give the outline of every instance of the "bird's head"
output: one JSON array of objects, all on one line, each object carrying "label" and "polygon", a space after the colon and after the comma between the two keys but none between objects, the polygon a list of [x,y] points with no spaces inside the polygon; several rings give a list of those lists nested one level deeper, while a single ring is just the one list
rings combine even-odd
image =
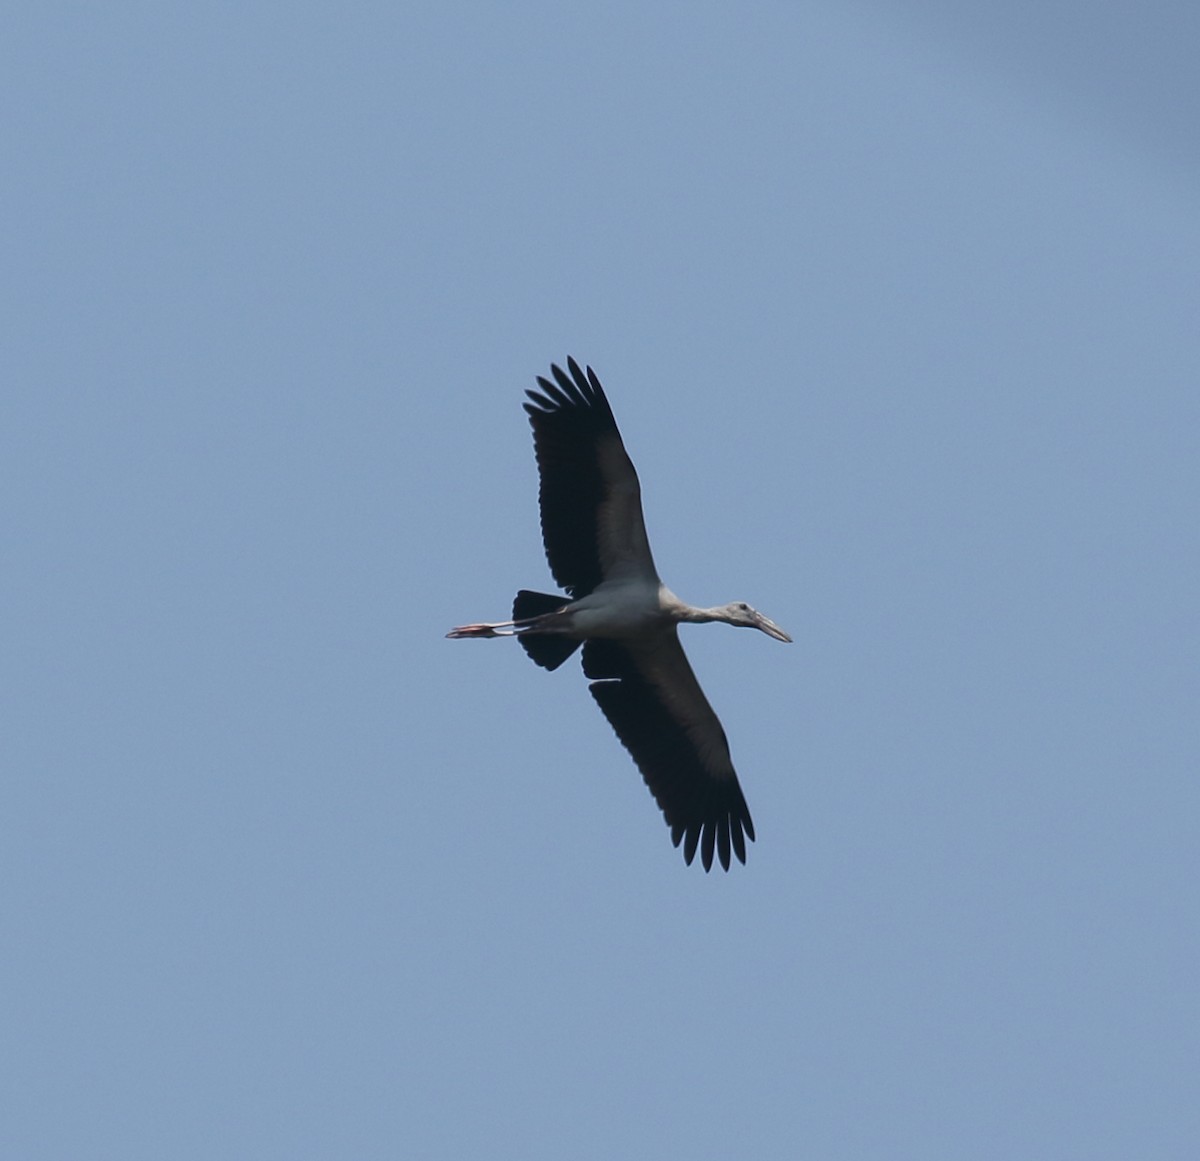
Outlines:
[{"label": "bird's head", "polygon": [[744,602],[734,602],[724,607],[722,611],[725,615],[722,619],[735,626],[756,628],[777,640],[787,643],[792,642],[792,638],[770,619]]}]

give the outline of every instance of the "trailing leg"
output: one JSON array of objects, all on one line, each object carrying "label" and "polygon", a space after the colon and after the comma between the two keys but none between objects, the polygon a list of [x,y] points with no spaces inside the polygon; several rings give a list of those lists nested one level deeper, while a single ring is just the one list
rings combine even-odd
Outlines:
[{"label": "trailing leg", "polygon": [[569,607],[571,602],[560,595],[520,590],[515,597],[513,607],[513,620],[505,622],[469,624],[452,629],[446,636],[454,639],[517,636],[528,654],[540,666],[550,671],[562,665],[582,642],[555,629],[556,614]]}]

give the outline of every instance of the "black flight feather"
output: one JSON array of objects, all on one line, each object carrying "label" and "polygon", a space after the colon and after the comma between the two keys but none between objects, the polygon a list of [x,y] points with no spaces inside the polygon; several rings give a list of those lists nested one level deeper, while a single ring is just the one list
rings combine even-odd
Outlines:
[{"label": "black flight feather", "polygon": [[591,693],[634,760],[671,829],[673,844],[684,843],[684,860],[690,865],[699,847],[705,871],[711,868],[715,851],[723,868],[730,869],[731,853],[745,864],[747,836],[754,841],[754,828],[745,798],[730,765],[726,776],[716,776],[704,766],[688,733],[662,702],[655,687],[644,678],[632,653],[615,641],[594,639],[584,642],[583,665]]},{"label": "black flight feather", "polygon": [[540,481],[541,524],[548,562],[556,582],[576,599],[594,591],[603,578],[598,542],[597,512],[606,495],[606,483],[600,463],[599,446],[605,440],[621,441],[618,429],[600,383],[590,367],[585,374],[573,358],[568,360],[569,375],[555,364],[551,369],[555,382],[538,376],[539,391],[527,391],[530,402],[524,404],[533,430]]}]

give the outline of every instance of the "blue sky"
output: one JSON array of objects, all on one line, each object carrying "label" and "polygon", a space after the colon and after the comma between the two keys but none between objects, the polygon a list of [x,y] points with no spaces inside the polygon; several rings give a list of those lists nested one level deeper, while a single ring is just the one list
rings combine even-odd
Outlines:
[{"label": "blue sky", "polygon": [[[877,3],[851,5],[363,5],[41,6],[12,16],[4,41],[4,510],[0,872],[3,927],[0,1152],[19,1158],[618,1157],[1193,1158],[1198,1148],[1198,544],[1196,14],[1185,5]],[[444,641],[451,624],[505,616],[516,587],[548,588],[523,390],[568,353],[597,368],[639,469],[655,557],[668,584],[698,605],[748,599],[796,637],[792,647],[715,625],[684,632],[689,656],[726,728],[759,834],[748,863],[727,875],[687,868],[574,665],[546,675],[510,644]]]}]

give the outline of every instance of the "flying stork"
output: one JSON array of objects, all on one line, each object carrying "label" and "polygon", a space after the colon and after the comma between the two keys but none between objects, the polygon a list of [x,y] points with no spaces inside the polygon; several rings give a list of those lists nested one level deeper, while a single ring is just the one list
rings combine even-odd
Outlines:
[{"label": "flying stork", "polygon": [[522,590],[515,596],[512,621],[463,625],[450,630],[448,638],[516,637],[534,662],[549,671],[560,667],[582,642],[582,665],[593,696],[640,770],[689,866],[699,847],[705,871],[710,871],[715,848],[723,868],[729,870],[731,851],[745,864],[745,838],[755,839],[750,813],[732,764],[725,732],[704,694],[678,640],[677,624],[718,621],[758,629],[782,643],[792,640],[777,624],[741,601],[707,609],[689,606],[663,585],[656,570],[644,526],[639,482],[597,375],[568,358],[569,374],[552,364],[553,382],[538,376],[539,391],[526,391],[540,479],[541,528],[552,576],[568,597]]}]

